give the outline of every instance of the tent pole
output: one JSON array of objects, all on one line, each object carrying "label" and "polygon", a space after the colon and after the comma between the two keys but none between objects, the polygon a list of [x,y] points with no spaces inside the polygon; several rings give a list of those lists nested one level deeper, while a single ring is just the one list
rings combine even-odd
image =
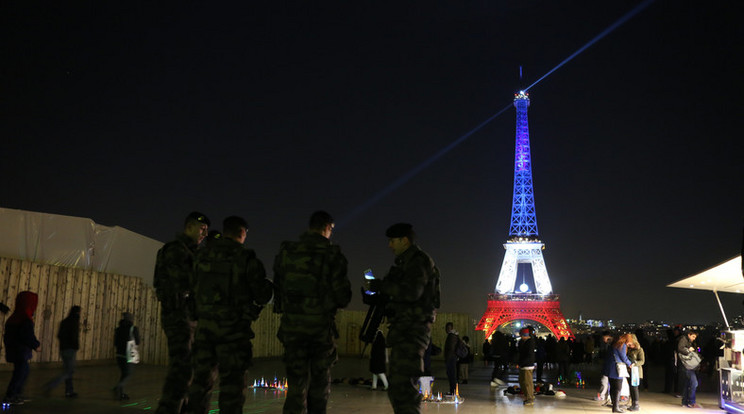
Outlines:
[{"label": "tent pole", "polygon": [[723,318],[727,329],[730,329],[723,307],[718,294],[717,292],[718,291],[714,289],[713,292],[716,298],[720,309],[722,313]]}]

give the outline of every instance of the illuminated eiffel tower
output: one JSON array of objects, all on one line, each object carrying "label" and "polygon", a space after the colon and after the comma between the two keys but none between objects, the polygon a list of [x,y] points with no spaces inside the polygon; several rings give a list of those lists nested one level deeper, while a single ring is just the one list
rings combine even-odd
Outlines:
[{"label": "illuminated eiffel tower", "polygon": [[[557,338],[574,337],[560,309],[559,295],[553,293],[542,253],[545,246],[539,239],[536,217],[532,175],[528,120],[527,113],[530,102],[528,94],[524,92],[515,94],[514,105],[517,109],[516,126],[516,141],[513,198],[509,238],[504,245],[506,251],[494,293],[488,295],[488,306],[476,329],[484,331],[487,339],[498,327],[515,320],[529,320],[537,322],[548,328]],[[523,279],[518,289],[516,287],[519,264],[530,264],[536,293],[533,293]]]}]

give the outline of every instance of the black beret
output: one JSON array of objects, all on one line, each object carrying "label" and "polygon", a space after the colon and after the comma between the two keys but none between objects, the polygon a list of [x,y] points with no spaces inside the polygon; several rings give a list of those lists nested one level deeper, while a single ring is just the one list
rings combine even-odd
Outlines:
[{"label": "black beret", "polygon": [[209,219],[206,215],[205,215],[197,211],[193,211],[195,212],[192,212],[186,217],[185,222],[186,223],[193,220],[193,221],[197,221],[205,224],[208,226],[212,225]]},{"label": "black beret", "polygon": [[389,238],[395,238],[408,237],[409,239],[413,239],[413,232],[412,225],[408,223],[398,223],[389,227],[386,231],[385,235]]}]

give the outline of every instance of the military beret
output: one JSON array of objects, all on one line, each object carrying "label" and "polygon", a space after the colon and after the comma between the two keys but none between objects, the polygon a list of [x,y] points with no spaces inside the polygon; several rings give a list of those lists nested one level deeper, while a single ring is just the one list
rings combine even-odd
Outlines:
[{"label": "military beret", "polygon": [[209,218],[205,215],[197,211],[193,211],[195,212],[191,212],[186,218],[184,223],[188,223],[190,221],[197,221],[205,224],[208,226],[212,225],[209,219]]},{"label": "military beret", "polygon": [[386,237],[391,238],[396,238],[407,237],[412,240],[414,232],[413,233],[412,225],[407,223],[398,223],[389,227],[386,231]]}]

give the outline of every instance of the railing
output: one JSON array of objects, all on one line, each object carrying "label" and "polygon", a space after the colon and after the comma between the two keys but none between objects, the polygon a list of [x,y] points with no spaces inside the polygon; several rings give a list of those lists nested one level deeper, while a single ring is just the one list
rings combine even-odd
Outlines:
[{"label": "railing", "polygon": [[538,295],[540,294],[526,294],[520,293],[506,294],[492,293],[488,295],[488,300],[499,301],[559,301],[559,294]]}]

